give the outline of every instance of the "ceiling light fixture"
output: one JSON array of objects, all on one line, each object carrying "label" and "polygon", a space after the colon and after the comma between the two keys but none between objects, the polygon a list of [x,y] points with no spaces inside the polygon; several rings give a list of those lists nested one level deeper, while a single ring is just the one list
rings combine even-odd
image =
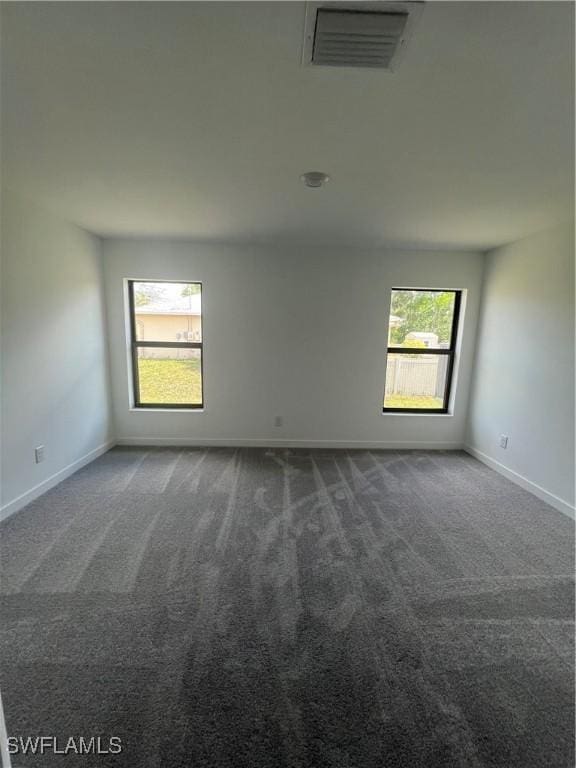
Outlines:
[{"label": "ceiling light fixture", "polygon": [[315,171],[311,171],[305,173],[301,175],[300,179],[307,187],[312,188],[319,188],[321,187],[330,180],[330,176],[323,172]]}]

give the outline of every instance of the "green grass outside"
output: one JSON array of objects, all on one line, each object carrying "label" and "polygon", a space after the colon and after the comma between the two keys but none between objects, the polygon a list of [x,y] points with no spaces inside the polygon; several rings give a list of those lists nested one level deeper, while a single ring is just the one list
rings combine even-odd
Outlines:
[{"label": "green grass outside", "polygon": [[428,396],[411,396],[389,395],[385,397],[384,406],[388,408],[420,408],[424,409],[441,408],[443,404],[441,399],[439,398]]},{"label": "green grass outside", "polygon": [[177,404],[198,405],[202,403],[202,386],[200,361],[187,359],[145,359],[139,358],[139,373],[140,399],[141,403]]}]

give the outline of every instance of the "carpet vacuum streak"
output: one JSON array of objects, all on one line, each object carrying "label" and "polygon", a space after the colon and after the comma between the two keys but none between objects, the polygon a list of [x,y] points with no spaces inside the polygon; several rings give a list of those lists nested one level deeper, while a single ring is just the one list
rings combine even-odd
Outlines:
[{"label": "carpet vacuum streak", "polygon": [[97,756],[13,755],[15,768],[66,766],[144,768],[574,768],[574,579],[573,524],[569,519],[462,452],[335,450],[115,448],[4,522],[1,527],[1,685],[9,735],[54,735],[64,744],[69,736],[118,736],[123,752]]}]

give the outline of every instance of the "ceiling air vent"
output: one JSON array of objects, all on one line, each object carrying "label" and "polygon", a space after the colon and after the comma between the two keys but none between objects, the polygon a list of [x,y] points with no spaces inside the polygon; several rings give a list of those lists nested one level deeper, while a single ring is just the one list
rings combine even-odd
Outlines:
[{"label": "ceiling air vent", "polygon": [[378,3],[356,3],[351,7],[343,7],[343,3],[332,4],[308,3],[306,19],[303,57],[304,63],[319,66],[352,67],[362,67],[392,70],[406,44],[413,27],[416,15],[420,14],[422,2]]}]

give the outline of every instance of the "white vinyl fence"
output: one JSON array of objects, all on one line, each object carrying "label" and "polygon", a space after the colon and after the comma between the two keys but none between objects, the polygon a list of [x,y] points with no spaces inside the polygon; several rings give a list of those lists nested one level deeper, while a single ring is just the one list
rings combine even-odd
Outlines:
[{"label": "white vinyl fence", "polygon": [[389,354],[387,361],[386,386],[385,395],[408,395],[442,397],[444,392],[448,359],[448,355],[435,356],[421,355],[410,357]]}]

